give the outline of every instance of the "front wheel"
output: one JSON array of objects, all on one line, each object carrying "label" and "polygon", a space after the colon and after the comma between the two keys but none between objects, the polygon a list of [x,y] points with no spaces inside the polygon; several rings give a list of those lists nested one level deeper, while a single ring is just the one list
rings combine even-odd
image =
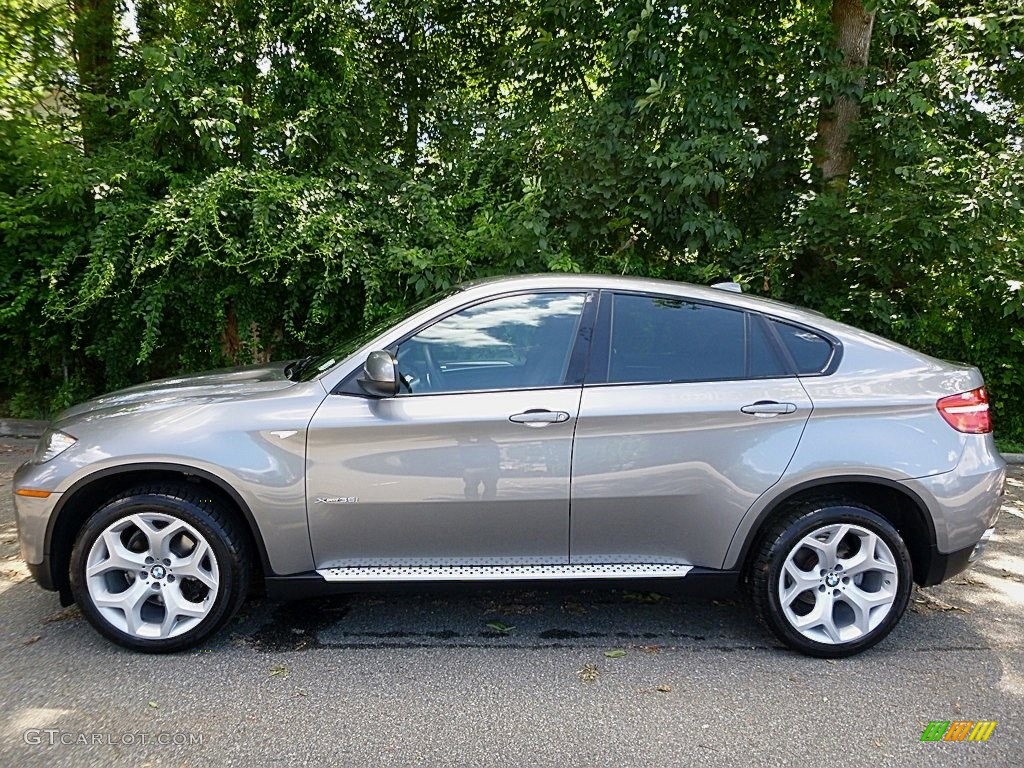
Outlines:
[{"label": "front wheel", "polygon": [[187,487],[139,488],[107,503],[85,523],[73,547],[70,572],[72,592],[86,619],[103,635],[124,647],[147,652],[170,652],[196,645],[227,622],[236,611],[245,597],[250,569],[245,540],[228,512],[209,500],[195,497]]},{"label": "front wheel", "polygon": [[755,610],[760,619],[785,645],[808,655],[833,658],[854,655],[878,643],[895,627],[907,607],[912,585],[912,566],[905,543],[892,525],[872,509],[854,502],[825,501],[798,505],[769,530],[752,562],[750,585]]}]

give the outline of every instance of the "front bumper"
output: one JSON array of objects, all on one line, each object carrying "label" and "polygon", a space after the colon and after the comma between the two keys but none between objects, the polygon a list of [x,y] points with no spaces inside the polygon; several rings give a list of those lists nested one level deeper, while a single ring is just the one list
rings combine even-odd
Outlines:
[{"label": "front bumper", "polygon": [[28,570],[33,578],[42,589],[56,592],[57,588],[53,582],[52,575],[48,560],[45,556],[43,562],[36,564],[26,563]]},{"label": "front bumper", "polygon": [[[62,494],[58,492],[52,492],[45,498],[41,498],[13,495],[16,521],[21,556],[35,580],[45,589],[55,589],[50,571],[47,548],[49,527],[54,510],[60,499]],[[45,486],[38,482],[39,465],[27,463],[19,467],[14,476],[13,488],[16,492],[20,488],[40,488]]]}]

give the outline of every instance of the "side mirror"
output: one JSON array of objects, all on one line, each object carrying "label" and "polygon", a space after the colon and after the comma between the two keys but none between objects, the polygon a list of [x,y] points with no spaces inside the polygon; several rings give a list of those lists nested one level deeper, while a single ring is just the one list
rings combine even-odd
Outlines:
[{"label": "side mirror", "polygon": [[399,390],[398,369],[397,361],[393,355],[386,351],[373,351],[368,356],[363,368],[362,376],[357,379],[358,384],[364,392],[375,397],[392,397],[398,394]]}]

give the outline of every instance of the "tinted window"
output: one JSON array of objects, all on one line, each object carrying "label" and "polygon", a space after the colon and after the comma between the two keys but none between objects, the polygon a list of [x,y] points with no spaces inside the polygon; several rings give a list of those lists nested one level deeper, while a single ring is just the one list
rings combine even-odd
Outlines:
[{"label": "tinted window", "polygon": [[611,322],[611,343],[607,381],[616,383],[637,382],[679,382],[724,379],[742,379],[746,376],[745,314],[740,311],[664,298],[616,294],[613,299]]},{"label": "tinted window", "polygon": [[777,345],[770,339],[765,320],[757,315],[748,315],[748,377],[753,378],[766,378],[788,376],[792,375],[788,365],[784,362],[777,350]]},{"label": "tinted window", "polygon": [[540,293],[505,297],[466,308],[437,322],[400,344],[397,353],[404,394],[531,388],[560,385],[564,379],[585,300],[583,293]]},{"label": "tinted window", "polygon": [[772,321],[776,331],[795,362],[796,368],[799,374],[812,374],[822,372],[828,364],[833,354],[833,349],[831,343],[823,337],[809,330],[778,321]]}]

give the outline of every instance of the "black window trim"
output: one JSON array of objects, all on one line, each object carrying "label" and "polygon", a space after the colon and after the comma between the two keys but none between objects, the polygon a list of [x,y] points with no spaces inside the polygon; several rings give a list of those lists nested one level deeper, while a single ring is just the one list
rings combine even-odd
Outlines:
[{"label": "black window trim", "polygon": [[[784,378],[807,378],[831,375],[838,368],[842,355],[842,343],[838,338],[818,328],[744,307],[676,294],[653,293],[648,291],[613,288],[600,290],[597,319],[588,368],[584,380],[584,387],[646,386],[670,384],[692,384],[739,381],[760,381]],[[760,322],[770,345],[788,372],[782,375],[745,376],[741,378],[729,377],[698,379],[645,381],[635,382],[611,382],[607,381],[611,345],[612,305],[615,294],[677,301],[740,312],[745,315],[744,328],[745,341],[744,362],[745,371],[750,371],[749,336],[751,322]],[[819,372],[800,374],[795,361],[770,320],[806,330],[825,339],[831,345],[831,354],[826,364]]]},{"label": "black window trim", "polygon": [[[425,392],[395,396],[389,400],[407,397],[430,397],[505,392],[570,389],[582,387],[588,362],[596,317],[599,293],[596,289],[575,287],[546,287],[542,288],[521,289],[489,295],[459,306],[441,315],[432,317],[383,349],[395,356],[401,344],[431,326],[467,309],[492,301],[515,296],[551,293],[579,294],[584,296],[584,305],[569,356],[569,361],[563,381],[559,384],[531,387],[516,387],[461,390],[450,392]],[[356,380],[363,370],[360,365],[335,386],[329,394],[355,396],[373,400],[382,399],[368,394],[360,388]]]}]

